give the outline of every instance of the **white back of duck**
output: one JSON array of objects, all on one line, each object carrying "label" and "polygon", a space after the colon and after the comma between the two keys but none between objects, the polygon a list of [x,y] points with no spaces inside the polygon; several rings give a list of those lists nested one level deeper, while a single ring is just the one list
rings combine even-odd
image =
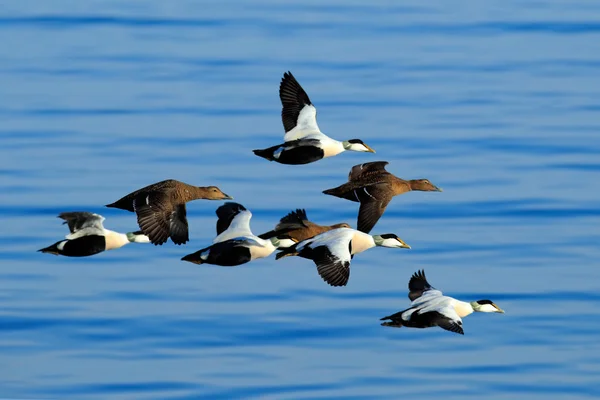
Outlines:
[{"label": "white back of duck", "polygon": [[252,217],[252,212],[245,210],[238,213],[233,219],[230,224],[228,228],[220,234],[214,238],[213,243],[216,243],[235,238],[240,237],[254,237],[254,236],[250,228],[250,221]]}]

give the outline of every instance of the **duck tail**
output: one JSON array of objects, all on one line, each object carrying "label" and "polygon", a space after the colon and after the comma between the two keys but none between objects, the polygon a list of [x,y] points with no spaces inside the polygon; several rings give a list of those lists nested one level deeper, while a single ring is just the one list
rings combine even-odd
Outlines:
[{"label": "duck tail", "polygon": [[266,159],[270,161],[274,161],[275,160],[273,156],[274,150],[281,146],[276,146],[271,148],[263,149],[257,149],[253,150],[253,153],[258,156]]},{"label": "duck tail", "polygon": [[354,190],[353,191],[351,187],[347,187],[347,183],[337,187],[328,189],[323,191],[322,193],[336,197],[341,198],[355,202],[360,202]]},{"label": "duck tail", "polygon": [[322,193],[329,195],[336,196],[336,189],[338,188],[332,188],[330,189],[324,190]]},{"label": "duck tail", "polygon": [[296,250],[296,246],[295,245],[288,248],[286,248],[282,250],[276,254],[276,260],[278,260],[285,257],[292,256],[296,256],[299,254]]},{"label": "duck tail", "polygon": [[401,316],[404,311],[402,311],[379,319],[382,321],[387,320],[391,320],[381,323],[382,326],[395,327],[399,328],[403,326],[403,321],[401,317]]},{"label": "duck tail", "polygon": [[400,328],[403,326],[401,322],[399,321],[392,321],[390,322],[385,322],[381,323],[381,326],[393,327]]},{"label": "duck tail", "polygon": [[60,254],[60,250],[58,248],[58,244],[62,242],[60,241],[59,241],[50,246],[37,250],[38,252],[47,253],[51,254],[58,255]]},{"label": "duck tail", "polygon": [[205,263],[205,259],[204,261],[201,256],[202,254],[206,249],[203,249],[196,252],[187,255],[181,258],[181,260],[190,262],[196,264],[200,265]]}]

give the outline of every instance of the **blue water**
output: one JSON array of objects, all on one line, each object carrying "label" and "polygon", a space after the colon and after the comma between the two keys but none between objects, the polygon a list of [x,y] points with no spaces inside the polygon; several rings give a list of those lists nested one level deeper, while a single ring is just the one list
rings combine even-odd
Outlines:
[{"label": "blue water", "polygon": [[[32,2],[4,1],[0,9],[0,252],[0,398],[154,399],[228,398],[315,399],[333,398],[566,399],[600,397],[600,186],[600,84],[600,3],[589,1],[404,2],[328,0],[303,2],[257,1],[72,1]],[[127,232],[137,228],[134,214],[101,207],[140,187],[169,177],[196,185],[217,185],[254,212],[253,231],[264,232],[292,208],[304,207],[314,221],[327,224],[345,221],[355,224],[357,204],[321,194],[322,190],[343,183],[352,164],[387,159],[390,171],[403,178],[427,178],[444,189],[444,193],[410,193],[394,199],[373,233],[396,232],[413,250],[373,249],[354,258],[349,286],[333,289],[322,282],[310,260],[269,258],[235,268],[195,265],[178,260],[213,240],[216,202],[198,201],[188,205],[191,241],[185,247],[133,245],[85,259],[69,259],[35,252],[66,234],[56,215],[62,211],[85,210],[103,213],[107,228]],[[284,71],[292,70],[318,108],[320,128],[337,139],[360,138],[377,150],[377,154],[347,153],[306,166],[283,166],[255,157],[250,150],[280,143],[283,135],[277,86]],[[378,318],[407,307],[407,281],[413,272],[423,267],[433,285],[462,300],[491,299],[506,310],[506,314],[476,314],[465,319],[465,337],[440,330],[381,328]]]}]

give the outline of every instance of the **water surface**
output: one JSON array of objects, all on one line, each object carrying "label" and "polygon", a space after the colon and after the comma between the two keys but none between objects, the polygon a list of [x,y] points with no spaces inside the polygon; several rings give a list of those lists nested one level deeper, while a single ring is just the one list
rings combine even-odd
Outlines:
[{"label": "water surface", "polygon": [[[8,1],[0,9],[0,31],[7,45],[0,48],[0,220],[0,397],[103,399],[273,398],[278,399],[441,397],[448,399],[567,399],[600,397],[599,192],[598,87],[600,6],[592,2],[527,1],[498,3],[349,1],[263,2],[58,1],[46,2]],[[373,249],[354,258],[349,286],[335,289],[323,284],[310,260],[288,258],[277,262],[274,257],[235,268],[197,266],[178,260],[213,240],[216,202],[198,201],[188,205],[191,240],[185,247],[136,245],[84,259],[71,259],[34,252],[60,239],[66,231],[55,216],[62,211],[85,210],[103,214],[108,228],[126,232],[136,228],[134,214],[102,207],[135,189],[169,177],[197,185],[217,185],[253,212],[253,231],[264,232],[291,209],[306,207],[309,217],[319,223],[356,222],[356,204],[320,194],[324,189],[342,184],[354,163],[389,160],[388,170],[403,178],[427,178],[444,189],[444,193],[410,193],[394,199],[373,233],[395,232],[414,248],[410,250]],[[291,69],[318,108],[321,130],[338,139],[362,138],[378,154],[350,153],[305,166],[280,166],[254,156],[250,150],[274,145],[282,140],[278,86],[283,72]],[[407,283],[411,273],[424,267],[433,286],[464,300],[491,298],[507,311],[505,315],[473,315],[465,320],[465,337],[440,330],[385,329],[377,319],[408,306]]]}]

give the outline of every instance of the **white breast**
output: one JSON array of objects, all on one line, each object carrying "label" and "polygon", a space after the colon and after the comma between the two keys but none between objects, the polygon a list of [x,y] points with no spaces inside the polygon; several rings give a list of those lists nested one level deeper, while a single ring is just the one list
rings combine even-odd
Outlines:
[{"label": "white breast", "polygon": [[359,231],[355,231],[352,240],[352,254],[360,253],[366,250],[375,246],[374,240],[372,236]]},{"label": "white breast", "polygon": [[276,248],[270,240],[263,240],[257,237],[252,238],[258,243],[249,247],[250,251],[251,258],[252,260],[260,258],[268,257],[270,255],[274,252]]},{"label": "white breast", "polygon": [[105,236],[106,246],[105,250],[110,250],[119,248],[129,243],[129,241],[126,234],[124,234],[108,230],[105,230]]},{"label": "white breast", "polygon": [[454,302],[453,303],[454,309],[458,315],[458,316],[462,318],[472,313],[473,313],[473,307],[468,303],[454,299],[453,298]]},{"label": "white breast", "polygon": [[321,142],[320,146],[324,152],[324,158],[334,156],[344,151],[345,150],[342,143],[338,141],[332,139],[324,135],[320,135],[319,138]]}]

